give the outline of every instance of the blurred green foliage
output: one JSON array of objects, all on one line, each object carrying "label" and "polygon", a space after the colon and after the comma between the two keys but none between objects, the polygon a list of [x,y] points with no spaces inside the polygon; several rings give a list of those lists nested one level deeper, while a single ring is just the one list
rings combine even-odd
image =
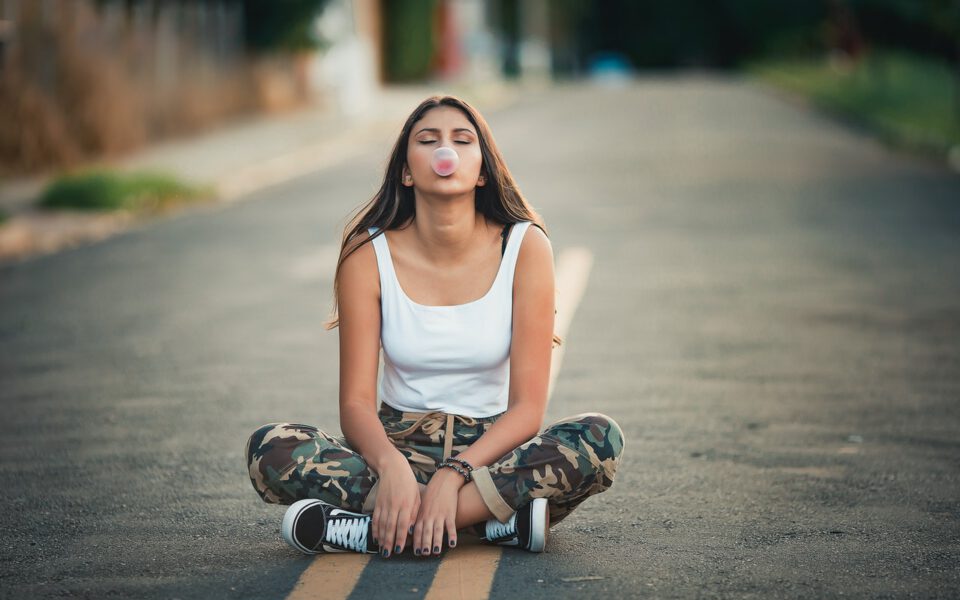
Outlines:
[{"label": "blurred green foliage", "polygon": [[[594,3],[586,0],[560,0],[550,5],[554,12],[572,15],[574,34],[582,61],[587,62],[593,54],[604,51],[623,52],[636,67],[670,67],[692,64],[731,67],[765,54],[801,56],[816,53],[837,42],[837,37],[852,36],[873,46],[905,49],[951,61],[960,60],[960,3],[956,0],[797,0],[790,2],[772,2],[768,0],[609,0]],[[523,0],[495,0],[504,21],[503,30],[508,46],[519,34],[517,15]]]},{"label": "blurred green foliage", "polygon": [[836,59],[763,60],[749,64],[746,70],[769,82],[806,96],[817,106],[845,116],[865,125],[893,144],[918,150],[925,150],[941,155],[952,146],[960,144],[960,120],[953,104],[955,83],[949,62],[903,51],[879,50],[871,53],[865,61],[840,62]]},{"label": "blurred green foliage", "polygon": [[[603,2],[584,0],[560,0],[553,8],[566,17],[555,17],[554,29],[575,37],[581,63],[586,65],[595,53],[610,51],[622,52],[636,67],[672,67],[690,64],[708,64],[718,66],[733,66],[750,56],[773,50],[785,52],[805,52],[814,47],[819,36],[818,28],[826,15],[823,2],[811,0],[779,3],[766,0],[674,0],[667,2],[652,0],[607,0]],[[497,0],[502,7],[502,13],[509,16],[522,0]],[[569,34],[556,24],[571,23]]]},{"label": "blurred green foliage", "polygon": [[421,80],[428,76],[431,70],[433,54],[438,43],[434,25],[434,16],[438,0],[392,0],[382,3],[384,32],[384,64],[386,76],[389,81],[399,82]]},{"label": "blurred green foliage", "polygon": [[[280,51],[294,52],[324,47],[325,41],[316,36],[313,29],[314,18],[320,15],[328,0],[225,0],[227,4],[241,5],[243,24],[244,46],[253,53],[262,53]],[[145,5],[155,11],[159,9],[158,0],[93,0],[100,7],[107,5],[124,5],[128,11],[138,5]],[[214,4],[206,0],[159,0],[171,7],[186,6],[193,4]]]},{"label": "blurred green foliage", "polygon": [[146,211],[161,210],[184,201],[199,199],[211,195],[213,191],[203,186],[189,185],[168,174],[156,172],[145,172],[122,174],[103,169],[91,169],[66,174],[51,182],[43,191],[37,202],[38,207],[46,208],[100,211],[122,209],[136,211]]},{"label": "blurred green foliage", "polygon": [[874,44],[911,50],[915,52],[939,56],[945,60],[960,59],[960,2],[953,0],[846,0],[840,3],[849,6],[855,16],[864,35]]},{"label": "blurred green foliage", "polygon": [[328,0],[233,0],[243,5],[244,32],[245,44],[252,52],[286,51],[293,52],[322,47],[325,43],[314,34],[313,26],[314,20],[322,11]]}]

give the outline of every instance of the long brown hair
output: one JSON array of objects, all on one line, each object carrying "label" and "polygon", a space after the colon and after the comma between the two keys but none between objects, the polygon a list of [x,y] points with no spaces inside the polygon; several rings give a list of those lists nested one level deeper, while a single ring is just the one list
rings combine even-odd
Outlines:
[{"label": "long brown hair", "polygon": [[[466,101],[452,95],[433,95],[423,100],[408,117],[393,148],[382,185],[377,193],[363,206],[356,211],[345,228],[334,278],[333,312],[323,326],[328,330],[339,326],[338,305],[340,270],[344,260],[361,246],[387,230],[398,228],[415,215],[415,190],[400,184],[405,163],[409,137],[414,124],[419,121],[428,110],[440,106],[449,106],[459,109],[476,128],[482,155],[481,173],[485,174],[486,184],[475,188],[475,208],[489,220],[502,225],[524,221],[529,221],[549,235],[541,217],[526,201],[508,169],[487,123],[480,113]],[[380,231],[364,240],[361,234],[371,227],[377,227]],[[554,333],[553,346],[562,345],[562,338]]]}]

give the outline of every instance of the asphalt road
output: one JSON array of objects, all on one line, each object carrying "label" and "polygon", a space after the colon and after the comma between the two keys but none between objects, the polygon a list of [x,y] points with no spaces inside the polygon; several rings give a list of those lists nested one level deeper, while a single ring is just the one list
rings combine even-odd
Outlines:
[{"label": "asphalt road", "polygon": [[[628,436],[623,463],[611,490],[587,501],[554,531],[543,555],[504,550],[491,590],[491,598],[774,597],[951,597],[960,586],[960,180],[940,166],[885,150],[875,141],[742,80],[704,76],[648,78],[624,90],[570,86],[533,94],[486,116],[526,197],[545,218],[556,250],[581,245],[594,252],[594,267],[572,326],[547,419],[593,409],[615,417]],[[332,255],[347,215],[371,197],[393,140],[387,137],[354,160],[265,189],[234,205],[192,209],[97,244],[0,268],[0,468],[4,483],[0,489],[0,589],[5,598],[284,598],[311,560],[286,547],[277,531],[284,507],[261,503],[247,479],[242,452],[247,436],[261,423],[292,420],[337,430],[337,333],[320,327],[331,305]],[[369,562],[352,597],[422,597],[435,566],[403,558]]]}]

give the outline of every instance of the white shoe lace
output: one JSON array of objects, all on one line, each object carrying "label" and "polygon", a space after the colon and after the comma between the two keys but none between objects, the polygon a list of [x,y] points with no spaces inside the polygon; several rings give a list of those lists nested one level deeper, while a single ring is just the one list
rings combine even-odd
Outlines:
[{"label": "white shoe lace", "polygon": [[502,523],[495,519],[491,519],[487,521],[486,528],[487,539],[491,540],[495,540],[509,535],[513,535],[516,531],[516,524],[517,512],[514,512],[506,523]]},{"label": "white shoe lace", "polygon": [[324,537],[326,541],[357,552],[366,552],[367,548],[368,519],[351,517],[339,519],[331,519],[326,522]]}]

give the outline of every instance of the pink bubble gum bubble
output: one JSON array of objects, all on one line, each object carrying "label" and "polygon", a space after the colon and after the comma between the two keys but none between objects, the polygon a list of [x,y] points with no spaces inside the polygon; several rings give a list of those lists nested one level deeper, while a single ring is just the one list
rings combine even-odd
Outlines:
[{"label": "pink bubble gum bubble", "polygon": [[449,147],[439,147],[433,153],[431,165],[433,169],[438,175],[445,176],[449,175],[456,171],[459,165],[459,157],[455,150]]}]

